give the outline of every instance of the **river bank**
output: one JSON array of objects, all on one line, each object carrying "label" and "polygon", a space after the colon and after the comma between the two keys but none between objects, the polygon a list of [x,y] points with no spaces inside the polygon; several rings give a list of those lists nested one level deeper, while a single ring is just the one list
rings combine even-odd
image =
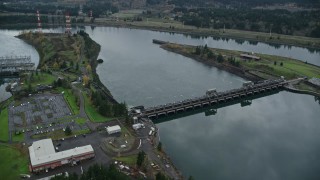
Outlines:
[{"label": "river bank", "polygon": [[165,22],[157,21],[136,21],[132,22],[124,21],[115,21],[107,20],[103,18],[97,18],[94,23],[77,24],[81,25],[106,26],[124,28],[143,29],[147,30],[164,32],[175,33],[179,33],[187,35],[196,36],[200,37],[203,36],[208,36],[220,38],[229,38],[241,40],[246,40],[256,42],[261,42],[273,44],[295,46],[316,49],[320,49],[320,39],[300,36],[294,36],[272,33],[274,34],[266,33],[250,31],[246,31],[233,29],[216,29],[202,28],[198,28],[191,26],[184,25],[180,22],[174,21]]},{"label": "river bank", "polygon": [[[267,44],[284,45],[302,47],[313,49],[320,49],[320,39],[302,36],[296,36],[280,34],[272,33],[273,34],[261,32],[248,31],[233,29],[219,29],[199,28],[192,26],[184,25],[180,22],[171,20],[169,21],[165,21],[156,19],[137,21],[127,21],[121,20],[115,21],[114,19],[106,18],[96,18],[93,24],[87,17],[83,23],[75,23],[71,25],[76,26],[102,26],[124,28],[140,29],[163,32],[174,33],[178,33],[188,35],[202,37],[200,36],[219,38],[227,38],[236,39],[240,41],[248,40],[255,43],[260,42],[269,43]],[[5,29],[23,29],[36,27],[36,23],[22,23],[18,24],[12,24],[2,25],[0,28]],[[53,26],[45,23],[41,23],[44,28],[52,28]]]},{"label": "river bank", "polygon": [[[292,79],[302,77],[312,78],[313,77],[320,78],[320,67],[293,59],[284,57],[261,54],[258,53],[253,55],[247,52],[213,48],[209,48],[205,46],[194,46],[171,43],[158,40],[153,40],[153,42],[160,45],[160,47],[168,51],[185,56],[200,62],[209,66],[213,66],[231,73],[251,81],[256,81],[264,79],[272,79],[279,78],[282,76],[287,79]],[[305,83],[303,87],[297,85],[294,88],[296,92],[298,91],[309,94],[314,95],[320,94],[320,90]],[[250,59],[252,58],[257,58],[258,60]]]}]

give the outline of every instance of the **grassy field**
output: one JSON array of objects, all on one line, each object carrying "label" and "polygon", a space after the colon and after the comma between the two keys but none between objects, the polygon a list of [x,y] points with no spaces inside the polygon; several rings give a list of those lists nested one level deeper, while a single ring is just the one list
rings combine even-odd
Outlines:
[{"label": "grassy field", "polygon": [[141,14],[142,14],[142,10],[122,10],[117,13],[113,14],[112,13],[112,17],[125,18],[133,18]]},{"label": "grassy field", "polygon": [[136,165],[137,159],[137,155],[132,155],[128,156],[120,157],[115,157],[114,160],[120,161],[128,165],[132,166]]},{"label": "grassy field", "polygon": [[[41,73],[39,72],[37,76],[36,73],[33,73],[33,77],[30,81],[32,88],[35,88],[38,84],[45,85],[52,85],[53,81],[54,82],[56,78],[54,75],[46,73],[41,72]],[[27,88],[28,86],[28,84],[26,83],[24,83],[24,88]]]},{"label": "grassy field", "polygon": [[11,146],[5,145],[0,145],[0,160],[1,158],[0,165],[1,172],[0,175],[0,179],[7,180],[21,179],[19,177],[20,174],[28,174],[28,158],[27,154],[22,153],[16,148]]},{"label": "grassy field", "polygon": [[18,135],[13,134],[12,137],[12,141],[15,142],[20,142],[24,141],[25,136],[24,133],[22,133]]},{"label": "grassy field", "polygon": [[[210,48],[213,53],[217,55],[219,54],[223,55],[225,59],[223,63],[226,65],[230,65],[227,60],[230,57],[234,57],[236,61],[240,63],[240,67],[250,71],[252,73],[261,76],[271,75],[274,77],[278,77],[283,76],[287,79],[291,79],[299,77],[303,77],[305,76],[309,78],[316,77],[320,78],[320,68],[316,66],[311,65],[301,61],[285,57],[276,56],[272,55],[260,54],[254,54],[262,59],[258,61],[250,60],[244,60],[240,58],[240,54],[245,53],[250,53],[246,52],[214,48]],[[168,44],[164,46],[170,49],[176,50],[192,55],[195,51],[195,46],[188,46],[176,44]],[[206,60],[210,62],[215,60],[207,58],[204,54],[201,58]],[[282,66],[279,64],[282,63]],[[257,73],[255,72],[260,71]]]},{"label": "grassy field", "polygon": [[85,103],[85,111],[89,118],[92,122],[106,122],[111,120],[114,118],[111,118],[105,117],[98,113],[91,103],[89,97],[87,95],[83,94],[84,99]]},{"label": "grassy field", "polygon": [[76,95],[72,93],[72,90],[71,89],[67,89],[59,87],[57,90],[60,92],[64,92],[64,94],[63,94],[65,99],[71,110],[74,115],[80,114],[79,113],[79,107],[76,102]]},{"label": "grassy field", "polygon": [[75,121],[77,124],[82,125],[86,123],[86,119],[84,118],[76,118]]},{"label": "grassy field", "polygon": [[8,141],[9,139],[8,121],[8,108],[6,108],[1,110],[0,119],[0,125],[1,129],[0,134],[0,141]]},{"label": "grassy field", "polygon": [[76,135],[87,134],[91,132],[89,129],[85,129],[74,131],[72,131],[72,134],[67,136],[66,134],[65,136],[65,132],[61,129],[59,130],[57,130],[42,134],[34,135],[31,137],[34,139],[48,138],[52,138],[54,140],[60,140],[62,138],[68,138],[72,137]]}]

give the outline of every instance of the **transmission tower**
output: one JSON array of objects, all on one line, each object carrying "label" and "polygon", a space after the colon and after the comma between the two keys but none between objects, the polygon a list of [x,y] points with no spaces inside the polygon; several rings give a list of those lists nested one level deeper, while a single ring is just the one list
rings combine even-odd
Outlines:
[{"label": "transmission tower", "polygon": [[71,34],[71,21],[70,16],[68,11],[66,14],[66,26],[65,33],[67,34]]},{"label": "transmission tower", "polygon": [[42,30],[41,23],[39,10],[37,10],[37,17],[38,23],[37,24],[38,28],[38,32],[42,32]]}]

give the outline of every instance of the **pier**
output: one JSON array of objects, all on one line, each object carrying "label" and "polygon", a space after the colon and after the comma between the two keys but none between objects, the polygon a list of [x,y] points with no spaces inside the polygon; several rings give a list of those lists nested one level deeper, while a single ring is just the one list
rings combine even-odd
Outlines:
[{"label": "pier", "polygon": [[35,69],[35,63],[31,61],[31,56],[7,56],[3,57],[0,57],[0,75],[3,76],[8,76],[17,75],[22,71],[31,71]]},{"label": "pier", "polygon": [[237,102],[241,101],[241,105],[243,106],[251,104],[251,101],[245,100],[250,97],[257,96],[255,95],[263,94],[274,91],[278,91],[282,89],[292,81],[287,81],[282,78],[281,79],[271,80],[266,80],[255,83],[251,82],[251,81],[243,83],[243,87],[222,92],[218,92],[214,89],[207,91],[206,95],[199,97],[185,100],[181,101],[153,107],[145,108],[141,106],[132,109],[135,111],[130,115],[139,118],[143,118],[156,119],[165,117],[169,116],[173,116],[179,113],[183,113],[200,109],[206,109],[211,107],[211,106],[224,104],[238,101]]}]

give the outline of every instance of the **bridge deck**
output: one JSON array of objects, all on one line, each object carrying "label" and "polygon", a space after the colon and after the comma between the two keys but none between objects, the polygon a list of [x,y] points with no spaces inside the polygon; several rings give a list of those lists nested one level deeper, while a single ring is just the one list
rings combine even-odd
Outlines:
[{"label": "bridge deck", "polygon": [[188,109],[199,108],[215,104],[220,102],[224,102],[235,99],[238,99],[249,95],[258,94],[261,92],[269,91],[273,89],[277,89],[282,87],[289,82],[282,79],[277,80],[270,80],[262,81],[258,83],[248,87],[243,87],[236,89],[231,90],[222,92],[218,92],[216,95],[210,96],[204,96],[200,97],[177,102],[144,109],[139,116],[142,117],[156,117],[159,115],[167,115],[171,113],[175,113],[179,111],[184,111]]}]

